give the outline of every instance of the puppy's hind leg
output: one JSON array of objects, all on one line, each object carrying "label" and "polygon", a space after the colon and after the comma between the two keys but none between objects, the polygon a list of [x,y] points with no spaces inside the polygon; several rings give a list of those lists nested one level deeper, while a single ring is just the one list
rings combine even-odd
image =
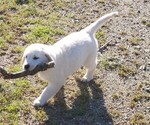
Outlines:
[{"label": "puppy's hind leg", "polygon": [[49,98],[50,98],[56,95],[56,94],[62,86],[62,84],[52,83],[54,84],[49,83],[47,87],[43,90],[40,96],[34,100],[33,105],[36,106],[42,106],[46,104]]},{"label": "puppy's hind leg", "polygon": [[93,74],[95,70],[97,63],[97,58],[96,57],[94,58],[88,62],[86,63],[85,67],[87,68],[86,71],[86,72],[82,79],[83,82],[90,82],[93,78]]}]

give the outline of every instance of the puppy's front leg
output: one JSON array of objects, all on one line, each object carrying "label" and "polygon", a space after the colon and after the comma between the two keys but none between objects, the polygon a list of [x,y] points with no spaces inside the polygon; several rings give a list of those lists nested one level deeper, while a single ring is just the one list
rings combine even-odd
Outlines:
[{"label": "puppy's front leg", "polygon": [[42,106],[46,104],[49,98],[50,98],[56,95],[56,94],[62,86],[62,84],[58,84],[54,83],[51,84],[50,82],[47,87],[43,90],[40,96],[34,100],[33,105],[36,106]]}]

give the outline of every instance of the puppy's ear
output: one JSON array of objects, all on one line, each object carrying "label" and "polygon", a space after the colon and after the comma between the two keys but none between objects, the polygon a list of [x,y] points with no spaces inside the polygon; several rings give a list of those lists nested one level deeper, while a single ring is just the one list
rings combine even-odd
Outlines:
[{"label": "puppy's ear", "polygon": [[51,57],[49,56],[51,55],[46,54],[45,55],[48,60],[48,62],[49,62],[53,61]]}]

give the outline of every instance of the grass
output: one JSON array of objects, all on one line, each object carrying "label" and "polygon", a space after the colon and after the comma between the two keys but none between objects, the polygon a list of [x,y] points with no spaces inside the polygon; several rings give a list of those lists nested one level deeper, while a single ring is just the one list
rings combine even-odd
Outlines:
[{"label": "grass", "polygon": [[5,81],[2,85],[2,90],[0,96],[0,98],[1,102],[0,100],[1,106],[0,110],[1,112],[1,119],[4,125],[5,124],[10,124],[8,123],[14,124],[18,124],[19,115],[18,113],[22,108],[25,104],[27,104],[28,101],[27,100],[23,100],[22,98],[24,94],[24,91],[27,91],[21,87],[15,86],[17,85],[11,84],[12,83],[6,84]]},{"label": "grass", "polygon": [[147,85],[147,82],[143,82],[145,81],[137,83],[137,85],[135,85],[135,89],[132,94],[131,97],[130,104],[129,102],[129,107],[133,109],[134,108],[140,103],[147,102],[150,100],[150,96],[149,95],[144,89]]},{"label": "grass", "polygon": [[5,42],[3,38],[1,36],[0,38],[0,47],[2,47]]},{"label": "grass", "polygon": [[147,94],[143,92],[139,91],[134,91],[136,92],[132,95],[131,100],[130,107],[133,108],[135,107],[138,102],[147,101],[149,101],[150,100],[150,96]]},{"label": "grass", "polygon": [[115,109],[111,109],[110,112],[111,116],[115,118],[120,117],[121,116],[121,112],[120,111]]},{"label": "grass", "polygon": [[119,45],[119,49],[122,51],[127,51],[128,47],[127,49],[127,45],[126,45],[123,43]]},{"label": "grass", "polygon": [[120,62],[118,58],[114,57],[112,53],[106,53],[105,55],[104,53],[100,59],[100,64],[99,62],[100,67],[101,67],[107,70],[114,70],[118,68],[119,66],[120,68]]},{"label": "grass", "polygon": [[140,41],[140,39],[136,37],[131,37],[129,40],[129,41],[131,44],[131,45],[135,46],[133,45],[138,45]]},{"label": "grass", "polygon": [[54,42],[54,38],[53,40],[52,36],[59,35],[63,35],[64,33],[61,29],[55,28],[49,27],[51,26],[36,25],[35,26],[31,26],[33,27],[29,30],[32,31],[24,35],[23,39],[28,42],[33,43],[34,41],[44,43],[48,43],[50,41],[52,43]]},{"label": "grass", "polygon": [[145,120],[144,114],[140,112],[137,112],[131,116],[128,123],[130,125],[148,125],[149,124],[147,120],[146,118]]},{"label": "grass", "polygon": [[[55,43],[55,37],[59,36],[64,35],[64,31],[54,25],[60,16],[60,13],[55,10],[57,10],[64,6],[64,2],[60,0],[55,0],[50,2],[51,7],[44,9],[38,5],[40,1],[36,2],[33,0],[1,0],[0,3],[1,4],[0,9],[0,27],[1,25],[0,32],[0,55],[5,55],[5,51],[10,50],[12,54],[18,54],[22,53],[25,47],[29,44],[37,42],[44,43]],[[28,83],[30,82],[23,78],[19,79],[6,81],[0,81],[1,85],[0,92],[0,123],[5,124],[3,125],[9,124],[16,125],[20,123],[24,124],[26,120],[23,118],[26,114],[30,113],[30,115],[41,121],[46,118],[46,114],[42,108],[37,110],[31,108],[32,104],[31,105],[31,100],[29,100],[30,94],[37,97],[37,91],[40,91],[42,87],[36,86],[37,90],[35,90],[33,85]],[[7,66],[6,70],[10,72],[16,72],[21,70],[20,61],[22,57],[14,58],[15,65],[11,65]],[[17,43],[21,41],[23,45]],[[28,97],[25,96],[29,95]]]},{"label": "grass", "polygon": [[105,39],[105,32],[102,30],[98,30],[96,33],[96,38],[100,41],[98,42],[102,45],[105,44],[106,40]]},{"label": "grass", "polygon": [[122,77],[134,76],[137,72],[137,71],[136,67],[132,66],[124,65],[123,64],[119,66],[118,69],[118,75]]},{"label": "grass", "polygon": [[18,64],[14,65],[11,65],[5,69],[9,72],[17,72],[21,70],[21,66]]},{"label": "grass", "polygon": [[142,22],[142,24],[147,25],[145,26],[150,27],[150,21],[149,21],[145,19],[143,19]]},{"label": "grass", "polygon": [[23,46],[18,45],[14,47],[11,51],[13,53],[20,53],[24,51],[25,47]]},{"label": "grass", "polygon": [[99,3],[104,4],[105,2],[105,0],[98,0]]}]

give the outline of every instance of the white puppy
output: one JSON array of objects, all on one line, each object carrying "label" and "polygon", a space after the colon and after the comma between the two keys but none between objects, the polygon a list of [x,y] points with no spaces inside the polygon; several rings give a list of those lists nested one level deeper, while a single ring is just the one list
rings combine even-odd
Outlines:
[{"label": "white puppy", "polygon": [[36,106],[42,106],[46,104],[47,100],[55,95],[63,85],[65,82],[66,78],[77,70],[82,66],[85,66],[87,69],[86,73],[83,77],[84,81],[89,81],[93,79],[93,73],[96,67],[97,61],[97,57],[98,43],[95,37],[95,33],[97,30],[102,24],[113,16],[118,14],[118,12],[114,12],[107,14],[98,19],[97,21],[88,26],[84,29],[78,32],[71,33],[71,34],[65,37],[51,46],[46,45],[42,44],[33,44],[27,47],[24,53],[23,58],[23,69],[26,70],[33,70],[38,64],[48,62],[53,60],[55,64],[55,67],[38,73],[39,77],[44,80],[48,82],[48,86],[44,89],[40,96],[36,99],[35,100],[33,104]]}]

